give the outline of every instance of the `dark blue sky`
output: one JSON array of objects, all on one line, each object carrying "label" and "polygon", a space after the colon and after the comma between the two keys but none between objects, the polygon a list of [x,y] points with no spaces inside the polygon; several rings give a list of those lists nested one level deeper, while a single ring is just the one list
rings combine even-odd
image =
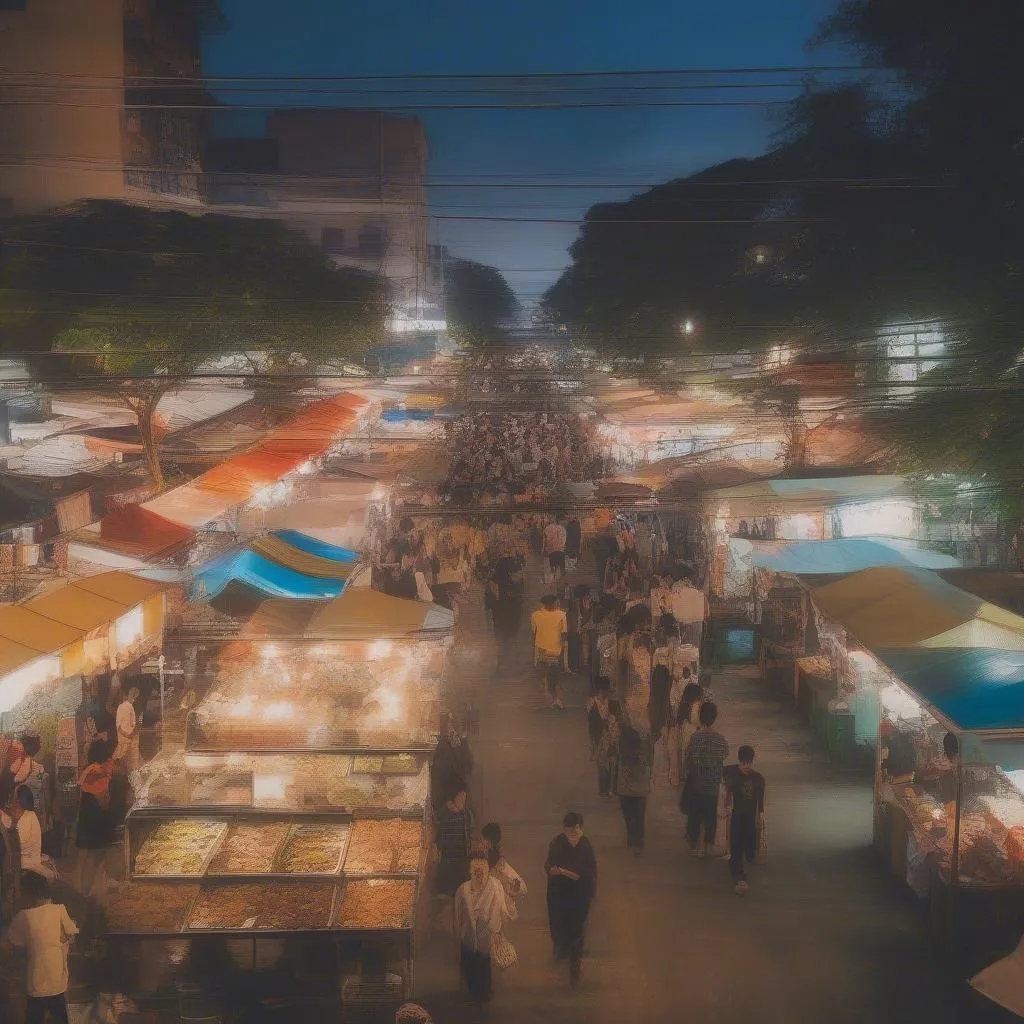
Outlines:
[{"label": "dark blue sky", "polygon": [[[804,43],[837,0],[483,0],[362,0],[220,0],[231,28],[207,42],[204,70],[213,76],[473,74],[795,66],[839,62],[841,54],[806,50]],[[689,173],[731,156],[754,155],[762,151],[775,127],[769,107],[739,107],[534,110],[451,110],[422,112],[430,143],[432,179],[497,174],[511,178],[614,183],[610,189],[431,189],[431,212],[439,216],[498,216],[576,219],[595,201],[624,197],[658,181]],[[525,303],[531,303],[558,275],[577,230],[573,223],[552,224],[433,220],[430,240],[447,243],[454,253],[502,267]],[[337,105],[346,101],[313,94],[281,98],[282,105]]]}]

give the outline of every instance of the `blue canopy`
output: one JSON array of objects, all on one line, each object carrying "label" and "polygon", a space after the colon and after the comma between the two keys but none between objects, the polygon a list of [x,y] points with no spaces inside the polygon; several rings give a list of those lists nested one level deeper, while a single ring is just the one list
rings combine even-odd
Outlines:
[{"label": "blue canopy", "polygon": [[411,410],[389,409],[382,414],[381,418],[384,422],[391,423],[399,423],[417,421],[426,421],[434,418],[434,413],[429,410],[423,410],[415,409]]},{"label": "blue canopy", "polygon": [[755,566],[796,575],[835,575],[857,572],[868,568],[913,566],[934,570],[956,568],[960,565],[954,558],[940,553],[920,548],[910,543],[884,539],[848,538],[842,539],[785,543],[766,543],[763,548],[757,544],[752,558]]},{"label": "blue canopy", "polygon": [[196,570],[193,583],[193,598],[212,598],[219,594],[232,582],[239,582],[270,597],[310,600],[321,600],[338,596],[344,588],[344,580],[318,578],[302,574],[263,557],[250,550],[229,552],[212,560]]},{"label": "blue canopy", "polygon": [[880,651],[877,656],[909,688],[962,730],[987,730],[1024,729],[1024,652],[987,649],[937,648],[906,648]]},{"label": "blue canopy", "polygon": [[296,530],[286,529],[273,531],[273,535],[304,552],[324,558],[343,563],[359,561],[360,556],[358,552],[322,541]]}]

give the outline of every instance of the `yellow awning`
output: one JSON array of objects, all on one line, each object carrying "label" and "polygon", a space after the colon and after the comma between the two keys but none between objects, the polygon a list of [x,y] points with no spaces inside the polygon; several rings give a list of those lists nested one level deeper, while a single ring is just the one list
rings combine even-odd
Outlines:
[{"label": "yellow awning", "polygon": [[412,410],[422,410],[426,411],[433,410],[443,407],[446,403],[444,395],[424,393],[406,395],[404,402],[407,409]]},{"label": "yellow awning", "polygon": [[984,646],[1016,650],[1024,644],[1024,619],[1007,610],[979,599],[943,581],[938,575],[927,570],[887,567],[866,569],[813,590],[813,598],[819,610],[844,627],[859,642],[872,649],[891,648],[920,645],[935,646]]},{"label": "yellow awning", "polygon": [[339,562],[303,551],[272,534],[255,540],[249,545],[252,551],[276,563],[308,576],[324,579],[346,580],[354,567],[355,562]]},{"label": "yellow awning", "polygon": [[126,609],[135,607],[155,595],[167,589],[167,584],[154,581],[123,571],[114,571],[80,579],[71,584],[75,588],[119,604]]},{"label": "yellow awning", "polygon": [[41,656],[39,652],[14,641],[0,637],[0,679],[20,668]]},{"label": "yellow awning", "polygon": [[126,608],[123,604],[80,589],[73,585],[66,585],[26,602],[23,607],[64,625],[86,632],[113,622],[125,612]]},{"label": "yellow awning", "polygon": [[421,630],[451,628],[453,617],[452,612],[432,604],[399,598],[368,589],[347,590],[316,614],[305,630],[308,637],[381,636],[407,635]]},{"label": "yellow awning", "polygon": [[50,654],[55,653],[83,638],[88,629],[76,627],[46,617],[25,605],[2,605],[0,609],[0,636],[42,654]]}]

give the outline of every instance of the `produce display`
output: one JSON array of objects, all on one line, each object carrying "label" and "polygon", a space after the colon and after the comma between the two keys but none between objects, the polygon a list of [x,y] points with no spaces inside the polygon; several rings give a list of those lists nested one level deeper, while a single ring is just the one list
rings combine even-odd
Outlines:
[{"label": "produce display", "polygon": [[418,758],[411,754],[386,755],[382,760],[381,772],[385,775],[416,775],[420,770],[420,764]]},{"label": "produce display", "polygon": [[416,881],[411,879],[358,879],[347,881],[333,922],[337,927],[353,929],[404,929],[412,927],[416,890]]},{"label": "produce display", "polygon": [[107,892],[105,902],[106,928],[111,932],[176,932],[183,928],[188,911],[199,891],[198,885],[139,882],[128,882],[111,887]]},{"label": "produce display", "polygon": [[197,805],[224,806],[251,806],[253,798],[253,772],[214,770],[189,772],[190,794],[189,804]]},{"label": "produce display", "polygon": [[280,870],[287,873],[332,874],[339,872],[349,835],[348,825],[325,823],[296,825],[280,857]]},{"label": "produce display", "polygon": [[227,822],[209,819],[193,818],[179,818],[160,823],[142,844],[135,857],[134,872],[139,875],[164,876],[201,876],[207,860],[227,829]]},{"label": "produce display", "polygon": [[383,771],[384,756],[364,755],[358,755],[353,758],[353,772],[364,774],[378,774]]},{"label": "produce display", "polygon": [[419,865],[422,840],[422,826],[420,822],[397,819],[385,820],[362,819],[353,823],[345,867],[346,874],[380,874],[417,871]]},{"label": "produce display", "polygon": [[288,834],[290,826],[287,822],[256,823],[252,822],[238,822],[233,824],[208,867],[207,874],[258,874],[270,872],[273,868],[276,852]]},{"label": "produce display", "polygon": [[325,928],[329,926],[335,886],[330,883],[306,883],[274,882],[262,883],[231,883],[203,886],[188,920],[187,930],[312,930]]}]

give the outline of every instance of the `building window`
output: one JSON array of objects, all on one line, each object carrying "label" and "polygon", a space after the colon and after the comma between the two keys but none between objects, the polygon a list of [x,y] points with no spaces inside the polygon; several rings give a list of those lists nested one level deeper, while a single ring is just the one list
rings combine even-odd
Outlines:
[{"label": "building window", "polygon": [[383,258],[386,241],[385,231],[379,227],[368,227],[360,230],[358,238],[358,246],[360,255],[367,259],[378,259]]},{"label": "building window", "polygon": [[328,253],[340,253],[344,251],[345,239],[345,233],[344,229],[335,227],[324,227],[322,231],[321,244],[324,251]]}]

